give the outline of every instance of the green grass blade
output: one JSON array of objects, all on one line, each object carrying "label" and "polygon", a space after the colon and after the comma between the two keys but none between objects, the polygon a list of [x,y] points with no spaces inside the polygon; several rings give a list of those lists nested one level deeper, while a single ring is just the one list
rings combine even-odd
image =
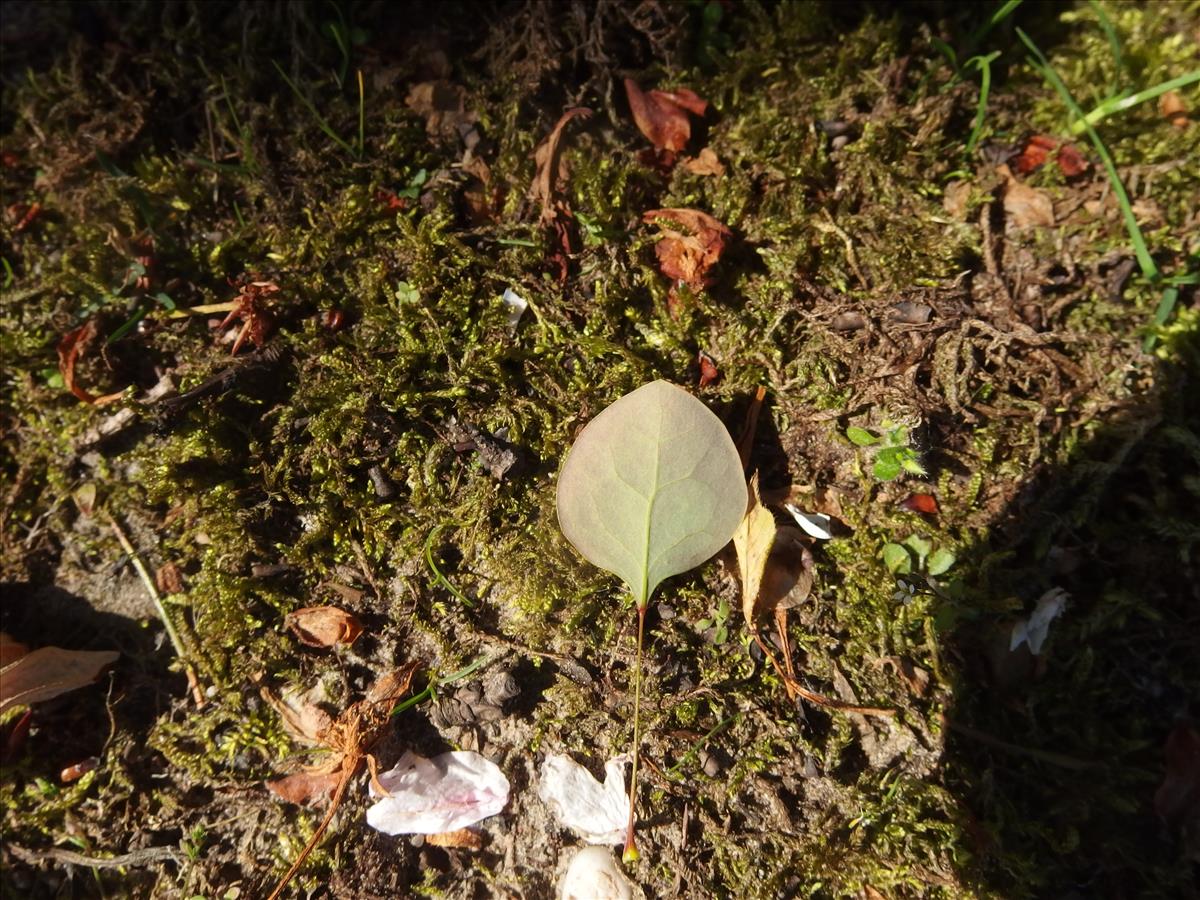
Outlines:
[{"label": "green grass blade", "polygon": [[1094,0],[1089,0],[1089,4],[1098,19],[1100,27],[1104,32],[1113,54],[1115,69],[1114,81],[1110,86],[1110,93],[1114,94],[1118,93],[1122,81],[1128,80],[1128,73],[1124,62],[1121,42],[1111,21],[1101,6]]},{"label": "green grass blade", "polygon": [[[1179,295],[1179,287],[1172,285],[1165,289],[1155,312],[1152,324],[1153,328],[1161,328],[1170,316],[1174,309]],[[1157,336],[1152,330],[1144,339],[1142,347],[1143,351],[1148,352],[1152,350],[1157,341]]]},{"label": "green grass blade", "polygon": [[276,61],[272,60],[272,64],[280,75],[291,89],[297,98],[310,112],[323,132],[339,146],[356,158],[358,158],[358,154],[355,149],[338,135],[309,99],[305,96],[283,70]]},{"label": "green grass blade", "polygon": [[1200,80],[1200,70],[1190,72],[1134,94],[1105,101],[1089,113],[1072,123],[1071,132],[1077,136],[1109,116],[1158,97],[1169,91],[1188,86]]},{"label": "green grass blade", "polygon": [[[1104,166],[1121,211],[1142,274],[1153,283],[1160,279],[1160,272],[1150,254],[1135,216],[1126,190],[1116,169],[1115,163],[1095,129],[1085,121],[1085,130]],[[1072,115],[1082,120],[1085,116],[1069,89],[1031,38],[1018,27],[1015,32],[1033,56],[1031,64],[1058,93]]]}]

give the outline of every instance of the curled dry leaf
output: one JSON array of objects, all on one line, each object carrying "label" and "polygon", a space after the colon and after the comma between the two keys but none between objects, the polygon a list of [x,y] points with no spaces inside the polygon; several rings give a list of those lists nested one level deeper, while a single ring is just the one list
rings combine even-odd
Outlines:
[{"label": "curled dry leaf", "polygon": [[700,373],[699,378],[698,387],[703,388],[714,383],[719,379],[720,375],[718,367],[714,358],[704,351],[700,351],[697,358]]},{"label": "curled dry leaf", "polygon": [[1177,128],[1186,128],[1188,124],[1188,108],[1177,91],[1171,90],[1161,95],[1159,99],[1159,110],[1162,116],[1172,125]]},{"label": "curled dry leaf", "polygon": [[643,222],[658,224],[662,234],[656,245],[655,250],[661,272],[673,280],[683,282],[697,292],[715,281],[710,271],[720,258],[732,238],[731,230],[706,212],[690,209],[669,208],[652,210],[643,214]]},{"label": "curled dry leaf", "polygon": [[269,780],[265,783],[268,790],[284,801],[298,805],[302,805],[329,797],[336,788],[341,778],[341,772],[310,772],[303,771]]},{"label": "curled dry leaf", "polygon": [[915,493],[910,495],[899,505],[904,509],[927,515],[936,515],[939,510],[938,504],[935,497],[928,494]]},{"label": "curled dry leaf", "polygon": [[0,668],[7,667],[10,663],[15,661],[28,653],[28,648],[24,645],[14,640],[7,634],[0,632]]},{"label": "curled dry leaf", "polygon": [[558,266],[560,281],[567,278],[567,259],[572,252],[572,227],[573,217],[569,206],[563,196],[568,174],[560,149],[565,127],[575,118],[586,119],[592,115],[592,110],[582,107],[576,107],[565,110],[548,137],[540,144],[535,152],[536,174],[529,193],[531,199],[541,204],[541,226],[549,232],[552,241],[551,258]]},{"label": "curled dry leaf", "polygon": [[412,88],[406,98],[406,105],[425,119],[427,133],[430,137],[451,140],[458,138],[479,120],[476,112],[466,110],[467,93],[464,88],[444,80],[436,80],[419,83]]},{"label": "curled dry leaf", "polygon": [[707,175],[717,177],[724,176],[725,168],[711,148],[705,147],[699,153],[697,157],[685,160],[683,164],[684,168],[693,174],[702,176]]},{"label": "curled dry leaf", "polygon": [[361,634],[363,627],[355,616],[336,607],[327,605],[323,606],[303,608],[289,613],[285,618],[285,624],[301,642],[311,647],[326,648],[339,644],[351,644]]},{"label": "curled dry leaf", "polygon": [[638,128],[650,141],[656,149],[677,152],[685,148],[691,136],[689,113],[701,117],[707,113],[707,103],[695,93],[685,88],[669,91],[652,90],[645,93],[632,79],[625,79],[624,84],[631,112]]},{"label": "curled dry leaf", "polygon": [[1053,226],[1055,222],[1052,200],[1044,192],[1021,183],[1012,174],[1005,164],[997,167],[998,173],[1004,178],[1003,197],[1003,204],[1006,215],[1016,227],[1042,226]]},{"label": "curled dry leaf", "polygon": [[[115,662],[121,655],[115,651],[76,651],[53,647],[44,647],[18,656],[0,669],[0,713],[15,705],[29,705],[50,699],[92,683],[106,667]],[[5,655],[15,655],[15,650],[8,650]]]},{"label": "curled dry leaf", "polygon": [[67,333],[61,338],[57,347],[59,362],[59,369],[66,387],[80,400],[91,405],[103,405],[119,399],[123,394],[123,390],[100,396],[94,395],[77,383],[75,369],[79,356],[94,339],[97,333],[96,321],[92,319],[82,326]]}]

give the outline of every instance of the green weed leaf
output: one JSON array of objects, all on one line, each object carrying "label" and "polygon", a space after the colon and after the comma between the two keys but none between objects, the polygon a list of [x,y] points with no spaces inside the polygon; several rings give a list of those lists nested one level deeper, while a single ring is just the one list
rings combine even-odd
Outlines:
[{"label": "green weed leaf", "polygon": [[928,559],[927,566],[928,575],[935,576],[942,574],[952,567],[956,560],[955,555],[950,551],[944,548],[940,548],[931,554]]},{"label": "green weed leaf", "polygon": [[623,396],[596,416],[579,435],[561,470],[557,493],[557,514],[563,534],[587,560],[625,580],[640,608],[644,608],[659,582],[705,562],[728,542],[747,509],[747,489],[737,451],[724,425],[706,406],[683,389],[658,380]]},{"label": "green weed leaf", "polygon": [[855,426],[850,426],[846,431],[847,438],[853,443],[858,446],[870,446],[878,442],[879,438],[862,428]]},{"label": "green weed leaf", "polygon": [[903,542],[904,546],[910,548],[916,555],[918,567],[924,566],[926,559],[929,555],[932,548],[932,544],[929,540],[918,535],[912,535]]},{"label": "green weed leaf", "polygon": [[885,565],[892,574],[909,574],[912,570],[912,557],[908,548],[896,543],[888,543],[883,547],[882,556]]},{"label": "green weed leaf", "polygon": [[901,472],[901,462],[899,456],[899,448],[890,448],[880,452],[875,461],[872,470],[875,478],[881,481],[889,481],[898,477]]}]

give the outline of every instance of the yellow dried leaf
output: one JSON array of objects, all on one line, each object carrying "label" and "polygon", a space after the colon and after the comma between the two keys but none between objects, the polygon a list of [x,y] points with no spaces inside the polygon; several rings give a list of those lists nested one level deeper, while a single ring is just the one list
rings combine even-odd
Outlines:
[{"label": "yellow dried leaf", "polygon": [[765,568],[775,538],[776,528],[773,514],[762,505],[759,493],[757,473],[750,481],[751,498],[748,511],[732,537],[738,560],[743,589],[743,600],[742,607],[745,620],[753,631],[758,600]]}]

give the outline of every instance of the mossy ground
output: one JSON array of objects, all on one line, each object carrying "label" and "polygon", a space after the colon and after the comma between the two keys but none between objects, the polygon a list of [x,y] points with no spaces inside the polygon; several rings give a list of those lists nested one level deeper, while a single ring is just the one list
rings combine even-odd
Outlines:
[{"label": "mossy ground", "polygon": [[[1051,164],[1029,178],[1055,200],[1055,228],[1005,229],[993,160],[1031,132],[1064,133],[1062,103],[1030,70],[1007,21],[984,39],[999,56],[979,154],[966,155],[979,78],[955,79],[933,38],[961,48],[981,17],[946,6],[798,5],[717,4],[176,4],[6,6],[3,123],[4,255],[2,428],[4,627],[26,643],[122,649],[112,681],[37,708],[32,732],[2,776],[5,893],[41,896],[249,896],[269,891],[321,816],[274,801],[261,786],[294,752],[259,688],[323,683],[336,710],[396,662],[420,658],[434,679],[483,657],[477,678],[508,671],[520,690],[494,722],[472,712],[473,682],[402,714],[380,754],[472,745],[499,761],[513,782],[514,800],[473,854],[370,833],[357,789],[295,886],[337,896],[548,896],[572,839],[554,828],[533,793],[538,756],[553,748],[595,765],[628,747],[634,617],[612,579],[584,565],[560,536],[552,513],[555,469],[578,428],[615,397],[656,376],[694,385],[699,350],[718,360],[722,380],[699,392],[737,433],[757,385],[769,390],[753,456],[766,487],[805,485],[835,499],[847,528],[816,550],[816,590],[791,619],[800,670],[812,689],[898,710],[892,723],[788,706],[779,681],[747,649],[733,564],[724,558],[664,587],[651,614],[641,862],[630,870],[648,896],[1180,896],[1196,888],[1186,845],[1153,814],[1167,733],[1200,710],[1196,556],[1200,469],[1195,292],[1186,286],[1153,355],[1140,348],[1162,288],[1113,276],[1133,254],[1101,169],[1067,180]],[[1014,19],[1040,43],[1086,109],[1114,85],[1142,88],[1198,67],[1196,4],[1022,6]],[[1108,120],[1100,129],[1136,202],[1151,251],[1168,276],[1196,270],[1197,124],[1172,128],[1149,102]],[[164,374],[184,393],[231,364],[206,316],[170,317],[167,311],[228,302],[252,272],[272,282],[270,357],[227,387],[168,415],[141,400]],[[720,178],[654,168],[622,101],[621,78],[691,87],[713,105],[700,138],[726,166]],[[665,206],[704,209],[736,232],[711,290],[670,305],[640,213]],[[581,247],[559,281],[528,196],[535,148],[568,105],[597,110],[563,145]],[[71,498],[89,484],[152,568],[179,566],[185,588],[168,603],[207,702],[200,710],[110,529]],[[437,76],[463,86],[489,173],[483,210],[458,132],[432,134],[404,101],[411,86]],[[118,407],[87,407],[64,390],[54,347],[63,334],[93,317],[102,339],[81,360],[78,379],[95,393],[127,386],[133,423],[97,441],[89,434]],[[904,423],[930,474],[882,485],[845,428]],[[305,650],[281,626],[288,610],[328,602],[353,610],[368,627],[351,651]],[[1041,658],[1007,653],[1010,625],[1053,586],[1073,595]],[[956,554],[952,569],[899,592],[880,549],[915,535]],[[457,422],[502,435],[520,461],[501,481],[447,437]],[[102,858],[152,847],[178,848],[174,857],[116,869],[79,866],[53,848]],[[93,755],[100,766],[72,786],[56,783],[61,767]],[[935,493],[941,512],[925,517],[899,505],[911,492]],[[510,286],[531,304],[514,329],[499,296]],[[930,308],[925,324],[906,324],[891,313],[904,300]],[[964,207],[943,202],[955,181],[972,185]],[[1097,11],[1123,43],[1119,69]],[[851,140],[836,146],[823,123],[836,123]],[[365,84],[361,144],[356,71]]]}]

